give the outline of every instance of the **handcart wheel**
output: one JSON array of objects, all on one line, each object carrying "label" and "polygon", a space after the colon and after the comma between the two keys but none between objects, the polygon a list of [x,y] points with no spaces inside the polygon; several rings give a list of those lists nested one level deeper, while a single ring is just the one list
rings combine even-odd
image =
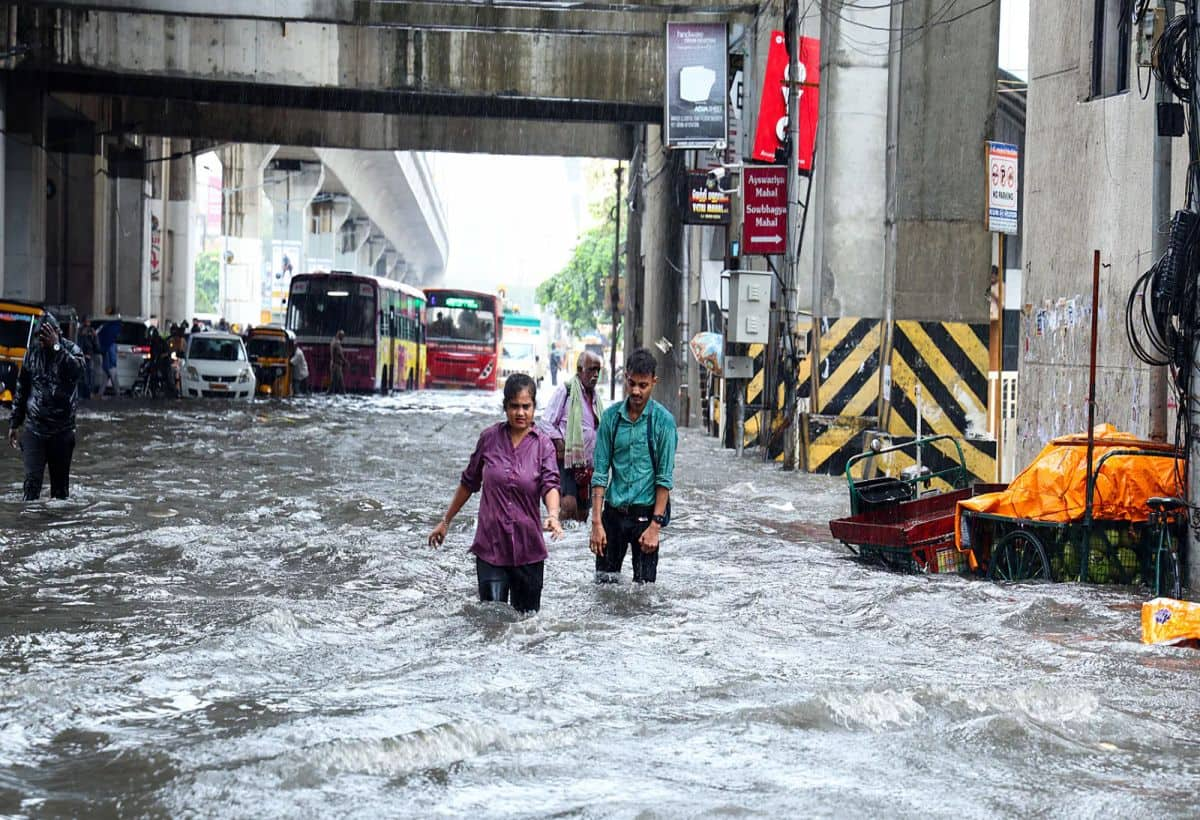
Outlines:
[{"label": "handcart wheel", "polygon": [[1023,530],[1016,530],[1005,536],[993,546],[988,569],[988,579],[994,581],[1015,582],[1051,580],[1050,566],[1043,545],[1035,535]]}]

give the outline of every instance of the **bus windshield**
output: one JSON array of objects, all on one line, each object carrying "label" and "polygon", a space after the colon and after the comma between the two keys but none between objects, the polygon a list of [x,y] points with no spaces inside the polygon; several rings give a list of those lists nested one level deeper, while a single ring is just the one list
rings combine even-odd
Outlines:
[{"label": "bus windshield", "polygon": [[315,277],[292,280],[286,326],[298,336],[331,338],[341,329],[349,338],[374,338],[376,310],[375,284],[344,277]]},{"label": "bus windshield", "polygon": [[485,345],[495,345],[495,317],[492,307],[473,299],[449,297],[440,304],[428,310],[428,337],[433,340]]},{"label": "bus windshield", "polygon": [[0,312],[0,347],[17,348],[25,348],[28,342],[33,316],[27,314]]}]

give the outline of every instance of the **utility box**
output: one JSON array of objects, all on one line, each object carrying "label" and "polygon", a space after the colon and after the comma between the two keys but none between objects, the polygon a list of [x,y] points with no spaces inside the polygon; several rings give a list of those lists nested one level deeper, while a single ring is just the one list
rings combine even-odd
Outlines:
[{"label": "utility box", "polygon": [[735,343],[767,343],[769,339],[770,323],[770,306],[772,291],[772,276],[771,272],[747,271],[731,271],[730,276],[730,302],[728,319],[729,341]]}]

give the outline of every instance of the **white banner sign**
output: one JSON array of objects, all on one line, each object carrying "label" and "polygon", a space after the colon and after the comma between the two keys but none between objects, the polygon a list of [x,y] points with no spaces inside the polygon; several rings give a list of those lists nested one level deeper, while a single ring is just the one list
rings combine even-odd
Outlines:
[{"label": "white banner sign", "polygon": [[988,141],[987,146],[988,197],[987,226],[988,231],[1009,234],[1017,234],[1019,223],[1018,203],[1019,185],[1018,165],[1019,159],[1017,146],[1009,144]]}]

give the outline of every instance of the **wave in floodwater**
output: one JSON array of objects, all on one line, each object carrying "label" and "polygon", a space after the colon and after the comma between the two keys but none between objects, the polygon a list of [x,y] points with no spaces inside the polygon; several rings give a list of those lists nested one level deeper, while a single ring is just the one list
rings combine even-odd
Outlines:
[{"label": "wave in floodwater", "polygon": [[542,612],[526,617],[474,599],[472,501],[436,552],[424,540],[447,504],[480,429],[501,418],[498,394],[421,393],[383,398],[323,397],[241,406],[109,402],[82,411],[70,500],[21,504],[19,461],[0,459],[0,809],[7,816],[616,816],[1195,816],[1200,751],[1193,734],[1200,655],[1138,644],[1139,591],[1070,584],[1008,588],[960,577],[897,575],[860,565],[829,539],[827,521],[846,512],[846,486],[837,478],[791,474],[721,449],[699,430],[681,430],[674,502],[656,586],[595,586],[585,526],[573,526],[550,548]]}]

